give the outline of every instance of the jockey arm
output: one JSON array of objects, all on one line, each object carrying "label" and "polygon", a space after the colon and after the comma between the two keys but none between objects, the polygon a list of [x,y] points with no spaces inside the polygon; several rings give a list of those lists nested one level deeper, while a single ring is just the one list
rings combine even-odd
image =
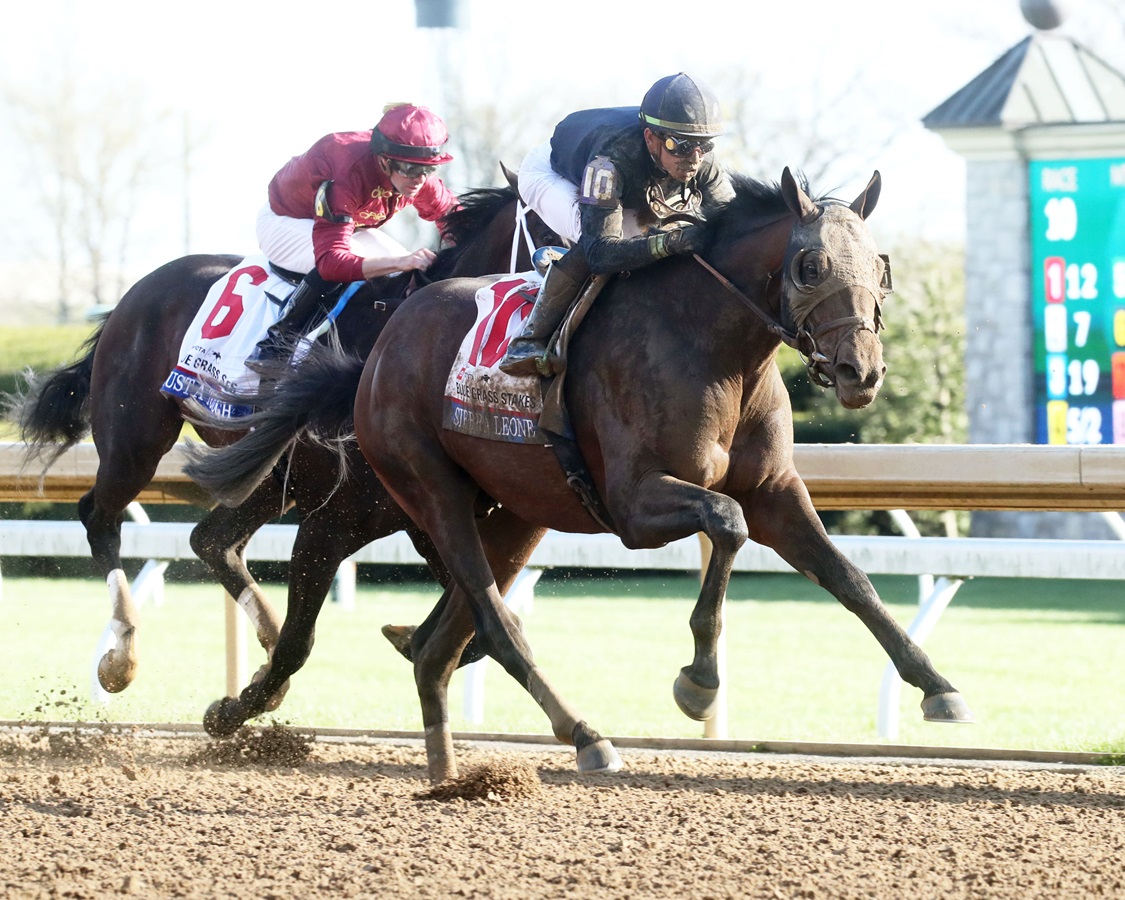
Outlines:
[{"label": "jockey arm", "polygon": [[622,180],[617,166],[607,157],[599,156],[594,158],[586,167],[578,198],[582,231],[580,245],[591,271],[596,274],[607,274],[637,269],[670,255],[696,252],[702,245],[701,228],[693,225],[629,237],[624,236],[624,208],[621,200]]},{"label": "jockey arm", "polygon": [[667,237],[663,234],[623,237],[623,210],[619,203],[616,207],[582,205],[580,209],[582,228],[580,244],[591,271],[596,274],[606,274],[632,270],[646,266],[670,254],[661,251],[661,245]]},{"label": "jockey arm", "polygon": [[[421,248],[405,255],[360,257],[353,251],[351,239],[356,228],[354,215],[334,214],[337,204],[346,212],[352,212],[360,205],[344,193],[333,191],[331,209],[325,204],[323,211],[319,210],[313,226],[313,244],[317,269],[327,281],[347,283],[395,273],[427,268],[434,260],[436,253],[428,248]],[[438,220],[457,204],[456,198],[439,178],[429,178],[413,202],[421,218],[428,221]],[[392,215],[395,207],[391,205],[387,209],[385,221]]]}]

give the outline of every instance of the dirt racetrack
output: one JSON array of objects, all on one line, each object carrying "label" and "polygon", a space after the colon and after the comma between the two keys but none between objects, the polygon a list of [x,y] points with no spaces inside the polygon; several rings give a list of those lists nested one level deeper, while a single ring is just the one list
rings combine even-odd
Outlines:
[{"label": "dirt racetrack", "polygon": [[311,742],[276,727],[245,732],[232,742],[130,735],[24,733],[0,735],[0,894],[7,898],[191,897],[260,898],[360,897],[545,898],[1049,898],[1125,896],[1125,769],[1035,765],[877,763],[750,754],[696,754],[622,750],[627,769],[618,775],[578,776],[570,750],[461,747],[462,780],[434,791],[425,779],[424,753],[417,744]]}]

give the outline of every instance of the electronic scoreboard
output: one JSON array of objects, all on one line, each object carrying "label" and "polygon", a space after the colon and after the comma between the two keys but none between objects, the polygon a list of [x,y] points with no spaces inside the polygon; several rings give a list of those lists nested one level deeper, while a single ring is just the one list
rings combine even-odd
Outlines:
[{"label": "electronic scoreboard", "polygon": [[1029,182],[1034,381],[1036,442],[1047,444],[1125,444],[1125,157],[1030,161]]}]

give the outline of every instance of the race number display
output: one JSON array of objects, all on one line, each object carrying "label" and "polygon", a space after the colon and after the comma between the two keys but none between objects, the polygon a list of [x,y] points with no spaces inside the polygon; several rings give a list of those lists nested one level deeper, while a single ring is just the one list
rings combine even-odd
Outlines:
[{"label": "race number display", "polygon": [[1029,164],[1031,249],[1031,275],[1034,352],[1036,442],[1054,444],[1125,444],[1125,158],[1034,161]]}]

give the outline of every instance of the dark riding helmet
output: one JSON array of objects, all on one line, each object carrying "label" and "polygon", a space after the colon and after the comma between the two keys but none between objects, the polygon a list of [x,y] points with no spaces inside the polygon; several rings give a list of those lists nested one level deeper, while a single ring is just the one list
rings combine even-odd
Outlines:
[{"label": "dark riding helmet", "polygon": [[659,79],[646,93],[640,107],[639,120],[655,131],[690,137],[715,137],[723,132],[721,108],[717,97],[709,87],[684,73],[679,73]]},{"label": "dark riding helmet", "polygon": [[427,108],[408,104],[395,104],[385,107],[383,116],[372,131],[371,148],[374,154],[403,162],[424,165],[438,165],[450,162],[454,158],[442,149],[449,138],[448,132],[443,120]]}]

